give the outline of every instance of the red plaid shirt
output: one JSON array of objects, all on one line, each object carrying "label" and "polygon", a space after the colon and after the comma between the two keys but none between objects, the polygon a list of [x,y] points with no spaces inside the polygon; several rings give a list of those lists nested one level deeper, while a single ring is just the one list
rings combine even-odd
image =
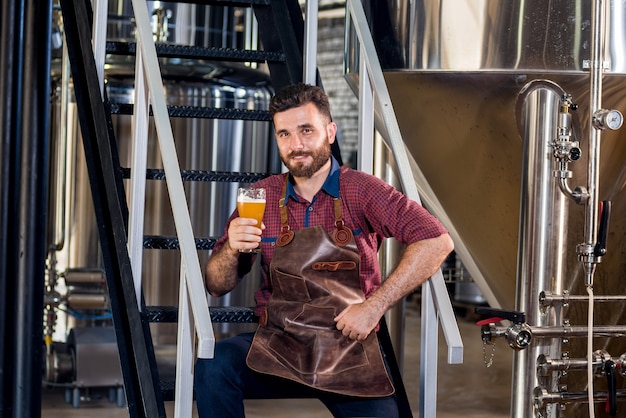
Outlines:
[{"label": "red plaid shirt", "polygon": [[[437,237],[447,232],[440,222],[418,203],[409,199],[392,186],[378,178],[363,172],[339,166],[333,157],[331,171],[322,188],[310,202],[303,199],[296,194],[291,183],[288,184],[286,196],[290,227],[293,231],[321,224],[330,233],[334,228],[333,197],[341,196],[343,220],[346,226],[352,230],[361,257],[360,266],[361,287],[367,299],[380,285],[381,281],[378,257],[378,250],[384,238],[393,237],[405,245],[425,239]],[[253,185],[266,188],[266,199],[267,203],[263,221],[266,227],[262,237],[261,263],[263,284],[254,296],[257,304],[255,312],[260,315],[270,296],[269,266],[274,253],[276,240],[280,231],[279,199],[283,197],[282,192],[286,173],[267,177]],[[251,269],[253,258],[245,265],[239,265],[243,275]],[[217,241],[214,251],[218,250],[228,238],[227,233]],[[236,209],[227,222],[226,231],[231,220],[238,216]]]}]

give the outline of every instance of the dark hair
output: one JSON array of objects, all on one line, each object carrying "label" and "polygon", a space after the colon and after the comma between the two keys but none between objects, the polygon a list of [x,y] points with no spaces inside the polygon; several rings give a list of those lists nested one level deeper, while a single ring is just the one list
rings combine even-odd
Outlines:
[{"label": "dark hair", "polygon": [[320,113],[331,121],[330,107],[327,95],[321,88],[303,83],[299,83],[287,86],[277,92],[271,99],[269,107],[270,117],[273,118],[276,113],[302,106],[309,103],[314,104]]}]

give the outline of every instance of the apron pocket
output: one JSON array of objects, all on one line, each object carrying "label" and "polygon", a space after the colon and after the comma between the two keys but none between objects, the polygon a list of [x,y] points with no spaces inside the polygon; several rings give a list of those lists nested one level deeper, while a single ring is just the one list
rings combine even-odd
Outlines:
[{"label": "apron pocket", "polygon": [[274,293],[277,289],[282,295],[282,297],[276,299],[284,299],[293,302],[309,302],[311,299],[305,280],[301,277],[288,274],[275,269],[272,285],[274,288]]},{"label": "apron pocket", "polygon": [[335,309],[331,307],[321,307],[305,305],[301,314],[293,320],[285,323],[284,333],[271,335],[267,346],[285,365],[299,373],[304,374],[332,375],[344,372],[350,369],[368,365],[368,359],[361,342],[349,339],[336,329],[333,320],[335,313]]}]

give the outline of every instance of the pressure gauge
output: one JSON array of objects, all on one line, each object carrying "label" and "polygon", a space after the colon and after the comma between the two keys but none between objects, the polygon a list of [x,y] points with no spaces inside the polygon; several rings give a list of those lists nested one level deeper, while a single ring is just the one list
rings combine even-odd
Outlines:
[{"label": "pressure gauge", "polygon": [[609,110],[605,118],[605,121],[608,128],[612,130],[616,130],[620,128],[622,125],[623,121],[623,117],[621,113],[619,111],[615,110]]},{"label": "pressure gauge", "polygon": [[614,110],[600,109],[594,113],[593,124],[596,129],[603,129],[617,130],[622,126],[623,122],[623,116],[618,110]]}]

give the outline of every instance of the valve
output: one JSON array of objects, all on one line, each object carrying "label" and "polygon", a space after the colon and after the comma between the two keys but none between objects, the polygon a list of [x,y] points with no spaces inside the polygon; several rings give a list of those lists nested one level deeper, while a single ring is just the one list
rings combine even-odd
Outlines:
[{"label": "valve", "polygon": [[515,323],[508,328],[505,334],[505,337],[510,347],[517,351],[527,348],[530,344],[532,339],[532,333],[529,326],[524,323]]},{"label": "valve", "polygon": [[620,373],[623,377],[626,377],[626,353],[623,353],[617,361],[617,368]]},{"label": "valve", "polygon": [[604,256],[606,253],[606,249],[608,232],[608,228],[611,210],[611,201],[601,201],[599,210],[600,214],[599,217],[600,217],[598,229],[597,242],[594,249],[594,255],[598,257]]},{"label": "valve", "polygon": [[494,339],[494,328],[491,324],[505,320],[511,321],[512,325],[507,328],[503,334],[507,341],[510,347],[517,351],[527,348],[530,344],[532,339],[532,332],[530,328],[525,322],[525,313],[517,311],[509,311],[497,309],[479,307],[474,310],[479,315],[487,316],[488,318],[477,322],[477,325],[481,326],[481,337],[484,344],[491,344]]},{"label": "valve", "polygon": [[596,377],[600,377],[605,376],[607,380],[607,388],[606,411],[610,416],[616,416],[617,404],[617,388],[616,381],[617,369],[623,363],[624,353],[616,363],[608,352],[604,350],[597,350],[593,352],[591,361],[593,362]]},{"label": "valve", "polygon": [[612,360],[607,360],[604,364],[604,372],[607,378],[607,393],[606,412],[611,416],[616,416],[617,406],[617,396],[616,373],[616,363]]},{"label": "valve", "polygon": [[571,95],[565,94],[561,99],[561,104],[559,114],[559,124],[557,130],[557,139],[553,142],[554,153],[554,157],[561,162],[569,162],[578,160],[581,156],[581,152],[578,141],[572,141],[573,132],[572,125],[572,115],[569,110],[575,110],[578,108],[577,104],[573,103]]},{"label": "valve", "polygon": [[561,102],[558,117],[558,124],[556,137],[551,144],[554,159],[557,163],[553,173],[558,182],[559,187],[564,194],[572,199],[578,204],[583,204],[590,198],[587,189],[581,186],[576,186],[573,190],[569,185],[567,181],[573,177],[573,173],[569,168],[569,163],[579,160],[582,154],[579,143],[574,137],[572,115],[570,111],[578,108],[577,104],[573,103],[571,95],[566,94],[561,97]]}]

